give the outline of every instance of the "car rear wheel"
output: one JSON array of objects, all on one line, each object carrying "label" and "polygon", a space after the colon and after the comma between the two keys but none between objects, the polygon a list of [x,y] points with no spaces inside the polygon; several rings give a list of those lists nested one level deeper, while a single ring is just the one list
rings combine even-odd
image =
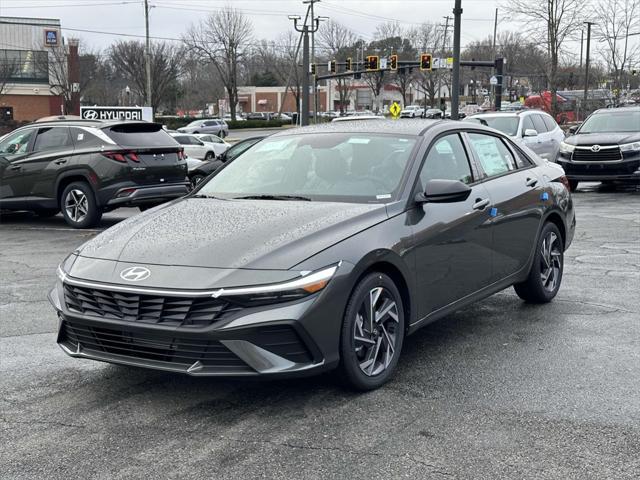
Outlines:
[{"label": "car rear wheel", "polygon": [[201,174],[194,174],[190,179],[192,187],[194,188],[200,183],[204,180],[205,176]]},{"label": "car rear wheel", "polygon": [[400,293],[391,278],[382,273],[374,272],[361,279],[352,294],[346,308],[341,335],[340,350],[341,358],[339,368],[339,373],[343,380],[349,387],[364,391],[378,388],[390,378],[397,364],[404,338],[404,311]]},{"label": "car rear wheel", "polygon": [[64,189],[61,196],[61,210],[66,222],[71,226],[75,228],[88,228],[96,225],[101,220],[102,212],[98,207],[93,191],[87,183],[83,182],[73,182]]},{"label": "car rear wheel", "polygon": [[207,152],[205,156],[204,160],[208,161],[213,159],[215,158],[215,154],[212,152]]},{"label": "car rear wheel", "polygon": [[569,188],[570,192],[575,192],[577,189],[579,182],[576,180],[569,180]]},{"label": "car rear wheel", "polygon": [[560,287],[563,273],[563,239],[557,226],[552,223],[546,223],[540,233],[531,269],[527,278],[524,282],[514,285],[514,289],[519,297],[529,303],[546,303],[551,301],[556,295]]}]

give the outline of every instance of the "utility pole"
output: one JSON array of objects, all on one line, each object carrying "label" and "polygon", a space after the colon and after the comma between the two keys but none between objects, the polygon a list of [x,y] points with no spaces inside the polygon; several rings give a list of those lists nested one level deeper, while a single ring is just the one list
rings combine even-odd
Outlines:
[{"label": "utility pole", "polygon": [[461,0],[455,0],[455,5],[453,10],[454,18],[454,35],[453,58],[452,86],[451,99],[451,120],[458,120],[459,98],[460,76],[460,47],[461,25],[461,15],[463,11],[461,4]]},{"label": "utility pole", "polygon": [[[312,28],[315,23],[316,18],[314,12],[314,4],[321,1],[319,0],[304,0],[302,4],[308,4],[310,9],[311,18],[311,22]],[[316,123],[317,117],[318,104],[317,85],[315,80],[313,84],[314,112],[314,123]],[[315,64],[315,38],[314,34],[317,29],[310,29],[311,37],[311,63]]]},{"label": "utility pole", "polygon": [[[309,81],[310,69],[309,34],[317,31],[319,26],[320,20],[319,18],[311,18],[311,27],[307,24],[308,12],[305,18],[305,22],[301,28],[298,25],[298,21],[302,18],[299,16],[289,16],[289,19],[294,20],[294,29],[298,32],[302,33],[303,41],[303,57],[302,94],[302,100],[301,125],[305,126],[309,124],[309,92],[310,88]],[[308,3],[312,1],[320,1],[318,0],[308,0],[303,3]]]},{"label": "utility pole", "polygon": [[[496,8],[495,13],[494,26],[492,46],[492,58],[495,59],[497,55],[496,49],[497,35],[498,13],[498,8]],[[490,101],[494,104],[495,98],[495,88],[492,84],[490,87],[491,91]],[[492,77],[496,72],[496,68],[491,68]]]},{"label": "utility pole", "polygon": [[586,21],[587,27],[587,40],[585,62],[585,84],[583,102],[583,108],[586,107],[586,103],[588,98],[589,74],[590,58],[590,46],[591,26],[596,24],[594,22]]},{"label": "utility pole", "polygon": [[144,0],[145,18],[146,41],[145,52],[146,83],[146,97],[145,102],[147,106],[151,107],[152,103],[151,83],[151,59],[150,48],[149,25],[149,7],[148,0]]},{"label": "utility pole", "polygon": [[[446,55],[447,39],[448,35],[449,21],[453,19],[449,16],[445,16],[445,17],[444,33],[442,51],[442,55]],[[437,93],[438,101],[441,102],[442,98],[442,94],[441,90],[442,86],[442,74],[438,74],[438,78]],[[426,90],[425,92],[425,109],[426,107]],[[436,108],[435,105],[431,107]],[[442,107],[440,104],[440,108]]]},{"label": "utility pole", "polygon": [[582,67],[583,57],[583,52],[584,34],[584,30],[581,30],[581,41],[580,45],[581,47],[580,52],[580,56],[579,69],[583,68]]}]

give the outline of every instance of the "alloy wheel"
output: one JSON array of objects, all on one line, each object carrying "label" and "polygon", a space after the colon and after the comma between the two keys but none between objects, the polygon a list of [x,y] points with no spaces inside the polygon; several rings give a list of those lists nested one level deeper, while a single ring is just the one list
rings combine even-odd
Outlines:
[{"label": "alloy wheel", "polygon": [[540,251],[541,271],[541,279],[543,287],[550,292],[554,291],[557,286],[562,266],[562,254],[560,242],[558,236],[552,231],[547,233],[542,242]]},{"label": "alloy wheel", "polygon": [[396,352],[399,318],[398,306],[391,292],[383,287],[374,287],[369,293],[358,310],[354,324],[353,337],[356,356],[361,371],[368,376],[375,376],[385,371],[389,366]]},{"label": "alloy wheel", "polygon": [[69,191],[65,199],[64,207],[68,217],[75,222],[82,222],[87,216],[89,209],[88,199],[85,193],[77,188]]}]

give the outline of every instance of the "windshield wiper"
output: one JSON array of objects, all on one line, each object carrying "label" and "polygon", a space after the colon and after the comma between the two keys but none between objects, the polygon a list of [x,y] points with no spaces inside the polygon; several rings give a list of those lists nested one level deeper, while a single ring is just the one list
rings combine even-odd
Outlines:
[{"label": "windshield wiper", "polygon": [[312,201],[310,198],[302,196],[290,195],[279,195],[262,194],[258,195],[250,195],[238,197],[234,197],[233,199],[246,199],[267,200],[293,200],[308,201]]},{"label": "windshield wiper", "polygon": [[221,200],[227,200],[227,199],[211,195],[203,194],[194,194],[196,195],[192,195],[191,198],[203,198]]}]

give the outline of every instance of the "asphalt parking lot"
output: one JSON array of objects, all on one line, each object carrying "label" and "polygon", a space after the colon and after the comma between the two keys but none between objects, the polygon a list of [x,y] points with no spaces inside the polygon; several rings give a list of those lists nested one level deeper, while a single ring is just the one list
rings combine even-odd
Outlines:
[{"label": "asphalt parking lot", "polygon": [[[329,375],[311,379],[268,382],[195,378],[68,358],[55,343],[56,318],[45,296],[54,281],[56,265],[75,247],[98,232],[68,229],[60,216],[44,221],[23,213],[2,215],[0,240],[0,478],[191,478],[472,478],[637,479],[640,475],[640,191],[605,189],[591,183],[574,195],[578,222],[575,241],[567,254],[563,285],[554,303],[543,306],[526,306],[509,289],[421,330],[407,340],[395,379],[379,390],[361,395],[345,391]],[[138,211],[120,210],[105,216],[104,228]]]}]

